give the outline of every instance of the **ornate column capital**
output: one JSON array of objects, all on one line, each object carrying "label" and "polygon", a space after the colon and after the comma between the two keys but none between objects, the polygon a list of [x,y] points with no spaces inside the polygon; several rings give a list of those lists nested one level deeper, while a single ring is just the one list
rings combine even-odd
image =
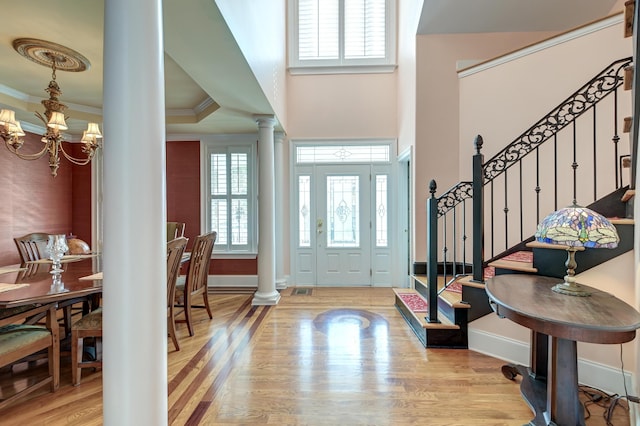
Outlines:
[{"label": "ornate column capital", "polygon": [[276,123],[276,120],[273,115],[254,115],[253,117],[256,122],[260,128],[268,128],[273,129]]}]

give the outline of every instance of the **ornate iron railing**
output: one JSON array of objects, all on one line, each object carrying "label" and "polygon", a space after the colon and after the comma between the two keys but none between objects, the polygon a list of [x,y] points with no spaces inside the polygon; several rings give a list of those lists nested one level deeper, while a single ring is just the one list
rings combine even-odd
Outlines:
[{"label": "ornate iron railing", "polygon": [[[626,58],[614,62],[595,77],[575,92],[551,112],[541,119],[483,165],[485,182],[487,183],[494,179],[527,155],[531,153],[534,149],[557,133],[593,107],[603,99],[612,93],[623,83],[624,74],[623,69],[632,62],[632,58]],[[619,135],[614,135],[616,144],[619,139]]]},{"label": "ornate iron railing", "polygon": [[[542,201],[553,201],[552,209],[557,209],[559,193],[568,182],[559,182],[558,162],[568,160],[558,153],[559,147],[566,148],[557,135],[568,126],[574,131],[566,138],[571,141],[568,158],[572,170],[573,198],[577,198],[577,167],[582,164],[592,173],[593,198],[597,200],[599,185],[596,152],[600,147],[597,143],[597,127],[608,115],[597,113],[597,105],[610,95],[614,96],[611,127],[613,134],[611,138],[614,176],[613,185],[615,189],[621,186],[621,163],[618,145],[619,141],[618,90],[623,82],[625,67],[631,63],[632,58],[625,58],[614,62],[543,117],[485,163],[481,152],[483,141],[479,135],[474,141],[476,152],[473,157],[473,180],[458,183],[440,196],[435,197],[436,181],[430,182],[430,196],[427,201],[427,278],[429,289],[429,321],[437,322],[437,288],[438,276],[445,275],[445,283],[449,283],[447,276],[454,278],[459,274],[467,274],[471,268],[474,281],[482,282],[485,263],[485,250],[490,253],[489,259],[496,257],[496,242],[495,238],[497,222],[505,222],[501,234],[504,238],[504,246],[500,252],[508,251],[512,240],[522,242],[528,229],[524,224],[524,211],[529,215],[535,210],[535,223],[539,223]],[[576,120],[588,111],[592,111],[592,122],[588,124],[593,130],[592,138],[577,138]],[[471,252],[471,262],[467,260],[468,227],[472,227],[473,246]],[[534,183],[532,197],[526,196],[525,179],[533,179]],[[552,149],[543,151],[539,148],[547,141],[552,141]],[[519,223],[512,223],[512,213],[520,211]],[[592,152],[592,162],[587,164],[583,152]],[[487,230],[485,230],[485,197],[488,203]],[[473,204],[470,215],[465,203],[470,197]],[[535,206],[524,205],[528,203],[534,199]],[[548,179],[553,181],[553,188],[549,188]],[[510,183],[515,180],[518,187],[514,188]],[[490,242],[485,249],[487,235]],[[442,233],[437,232],[441,226]]]}]

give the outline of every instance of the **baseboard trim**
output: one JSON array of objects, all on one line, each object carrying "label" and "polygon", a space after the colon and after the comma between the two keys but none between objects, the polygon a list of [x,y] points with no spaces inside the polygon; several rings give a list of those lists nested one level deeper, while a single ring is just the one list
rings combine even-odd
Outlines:
[{"label": "baseboard trim", "polygon": [[252,288],[257,289],[258,281],[257,275],[208,275],[207,287],[233,287]]},{"label": "baseboard trim", "polygon": [[[529,365],[529,344],[502,336],[478,330],[469,329],[468,334],[469,342],[469,349],[492,357],[504,360],[509,363]],[[580,383],[602,390],[607,393],[625,395],[624,385],[621,376],[621,371],[619,367],[615,367],[583,359],[578,357],[578,378]],[[633,390],[633,376],[631,372],[625,371],[624,376],[628,390]]]}]

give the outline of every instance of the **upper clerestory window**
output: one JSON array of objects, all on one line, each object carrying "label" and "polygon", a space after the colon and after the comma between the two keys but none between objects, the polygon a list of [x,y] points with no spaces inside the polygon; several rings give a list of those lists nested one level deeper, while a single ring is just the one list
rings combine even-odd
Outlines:
[{"label": "upper clerestory window", "polygon": [[395,67],[395,0],[289,0],[289,69],[291,73],[380,72],[391,72]]}]

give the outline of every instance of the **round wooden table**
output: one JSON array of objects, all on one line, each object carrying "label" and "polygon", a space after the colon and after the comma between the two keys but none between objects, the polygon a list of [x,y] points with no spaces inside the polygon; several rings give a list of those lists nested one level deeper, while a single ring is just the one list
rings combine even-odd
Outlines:
[{"label": "round wooden table", "polygon": [[618,344],[633,340],[640,325],[640,313],[623,301],[610,294],[594,288],[582,285],[592,295],[585,297],[572,296],[556,293],[550,289],[562,279],[534,275],[510,274],[497,276],[487,281],[486,290],[493,308],[498,315],[511,320],[532,330],[531,353],[531,366],[508,366],[502,370],[506,376],[521,374],[523,378],[521,390],[523,396],[533,410],[535,417],[530,424],[537,425],[585,425],[584,411],[579,399],[577,365],[577,341],[602,344]]}]

